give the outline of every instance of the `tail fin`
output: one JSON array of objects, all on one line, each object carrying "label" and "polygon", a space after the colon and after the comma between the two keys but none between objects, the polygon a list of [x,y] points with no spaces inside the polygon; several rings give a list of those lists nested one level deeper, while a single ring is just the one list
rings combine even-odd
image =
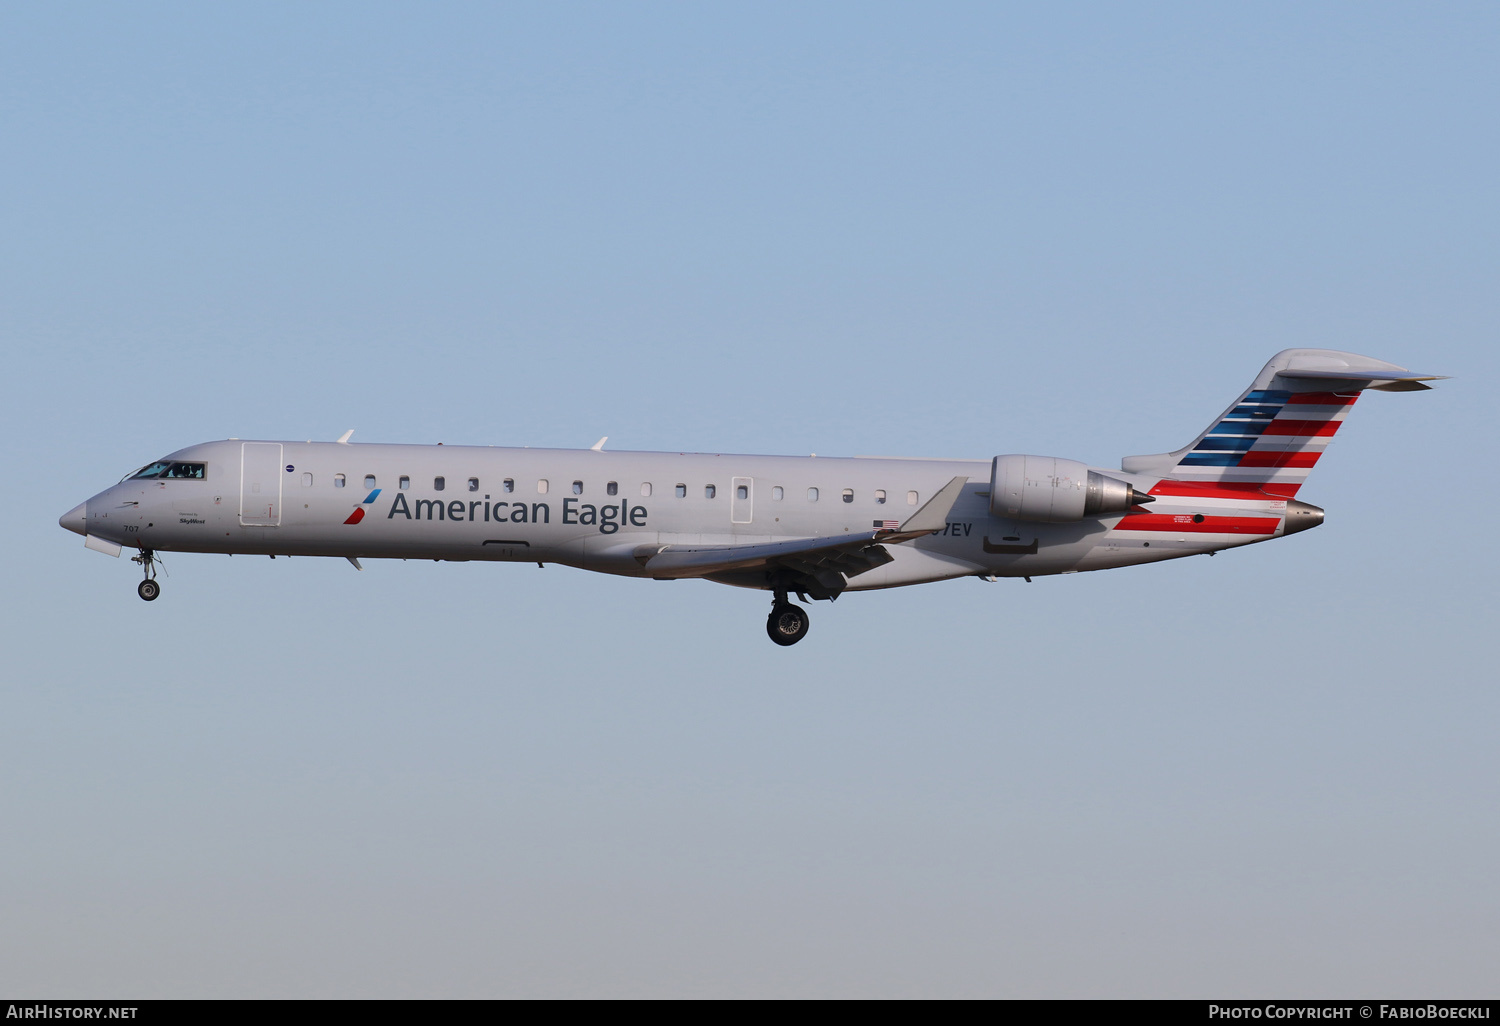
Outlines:
[{"label": "tail fin", "polygon": [[1125,457],[1122,470],[1162,478],[1151,494],[1205,494],[1205,490],[1226,495],[1257,493],[1294,497],[1364,388],[1392,391],[1426,390],[1425,382],[1443,376],[1416,374],[1396,365],[1355,354],[1330,350],[1290,349],[1271,358],[1246,392],[1189,445],[1169,454]]}]

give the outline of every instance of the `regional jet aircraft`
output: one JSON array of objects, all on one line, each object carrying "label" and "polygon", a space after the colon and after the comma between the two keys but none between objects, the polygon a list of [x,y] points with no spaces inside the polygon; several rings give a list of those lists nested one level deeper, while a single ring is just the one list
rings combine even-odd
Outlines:
[{"label": "regional jet aircraft", "polygon": [[375,444],[296,442],[226,440],[194,445],[154,461],[66,513],[59,521],[94,550],[117,556],[128,547],[143,570],[140,598],[156,599],[155,554],[162,551],[343,557],[359,569],[364,558],[555,563],[619,575],[660,580],[698,578],[772,593],[767,633],[778,645],[792,646],[808,633],[809,615],[787,597],[833,601],[843,593],[968,577],[1031,577],[1117,567],[1204,553],[1280,537],[1320,525],[1324,511],[1295,497],[1363,390],[1414,391],[1436,378],[1363,356],[1330,350],[1295,349],[1276,354],[1239,398],[1187,446],[1166,454],[1126,457],[1117,470],[1055,457],[1003,454],[988,461],[764,456],[604,451],[604,441],[586,450]]}]

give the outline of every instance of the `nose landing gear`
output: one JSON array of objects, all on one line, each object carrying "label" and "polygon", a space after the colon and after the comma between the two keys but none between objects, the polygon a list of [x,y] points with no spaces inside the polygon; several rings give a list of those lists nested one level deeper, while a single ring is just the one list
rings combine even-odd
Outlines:
[{"label": "nose landing gear", "polygon": [[161,591],[161,587],[155,579],[155,566],[156,562],[153,550],[143,548],[138,556],[132,557],[132,561],[142,565],[145,578],[138,586],[138,594],[144,601],[153,601],[158,597]]},{"label": "nose landing gear", "polygon": [[776,596],[766,627],[768,635],[772,641],[781,646],[792,646],[806,636],[810,625],[808,614],[804,609],[788,601],[785,592],[779,592]]}]

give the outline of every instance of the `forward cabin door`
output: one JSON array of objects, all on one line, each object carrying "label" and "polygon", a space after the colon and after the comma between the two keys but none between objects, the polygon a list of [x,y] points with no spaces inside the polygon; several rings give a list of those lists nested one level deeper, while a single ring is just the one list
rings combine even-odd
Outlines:
[{"label": "forward cabin door", "polygon": [[242,446],[242,464],[240,521],[243,526],[279,526],[282,505],[283,445],[279,443],[245,442]]},{"label": "forward cabin door", "polygon": [[749,477],[733,477],[731,484],[731,523],[736,524],[751,524],[753,517],[753,479]]}]

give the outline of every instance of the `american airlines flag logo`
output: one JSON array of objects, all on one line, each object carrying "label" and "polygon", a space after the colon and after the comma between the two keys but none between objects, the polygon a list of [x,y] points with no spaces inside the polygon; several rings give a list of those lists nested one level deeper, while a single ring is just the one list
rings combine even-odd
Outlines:
[{"label": "american airlines flag logo", "polygon": [[365,512],[365,507],[373,503],[381,492],[381,489],[377,488],[372,490],[359,506],[357,506],[344,523],[347,525],[358,524],[364,518]]},{"label": "american airlines flag logo", "polygon": [[873,520],[873,526],[875,530],[895,530],[899,528],[900,524],[900,520]]}]

